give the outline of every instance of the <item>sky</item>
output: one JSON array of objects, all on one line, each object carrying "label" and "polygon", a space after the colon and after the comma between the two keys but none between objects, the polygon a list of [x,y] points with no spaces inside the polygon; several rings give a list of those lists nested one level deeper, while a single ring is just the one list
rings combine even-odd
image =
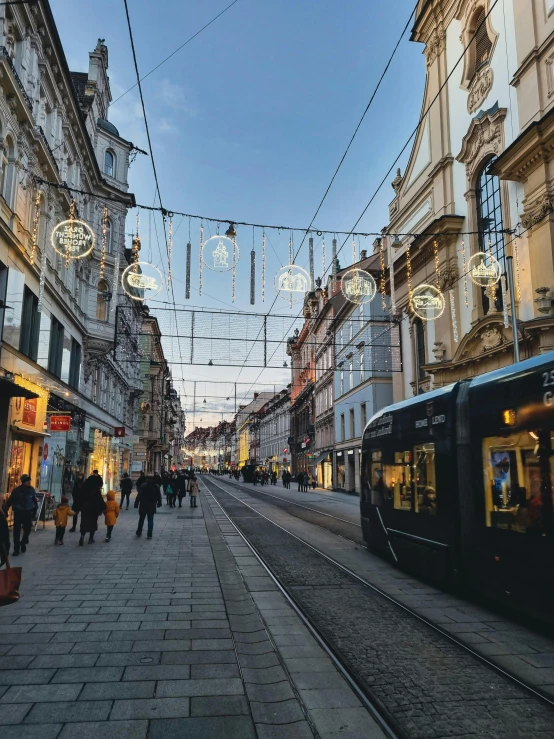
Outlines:
[{"label": "sky", "polygon": [[[239,0],[224,14],[143,82],[143,91],[164,208],[226,220],[219,230],[224,233],[230,220],[307,228],[412,10],[415,0]],[[350,230],[418,122],[426,74],[422,45],[410,42],[407,33],[314,225],[326,234],[328,265],[332,232]],[[282,367],[284,344],[272,343],[269,354],[277,350],[271,367],[216,366],[230,347],[233,364],[243,364],[245,336],[257,336],[260,318],[213,316],[202,319],[211,336],[236,338],[235,345],[217,341],[194,344],[204,363],[211,351],[215,366],[174,364],[171,372],[187,413],[187,431],[233,417],[237,384],[237,404],[257,390],[279,389],[290,382],[290,371]],[[237,227],[237,241],[241,254],[236,276],[236,301],[232,302],[232,273],[212,274],[204,268],[202,296],[199,291],[200,220],[190,221],[192,252],[191,300],[185,300],[185,258],[190,219],[173,218],[173,293],[179,308],[268,313],[275,297],[274,274],[288,262],[289,231],[267,231],[266,300],[261,302],[261,228]],[[87,71],[88,54],[102,37],[109,48],[109,74],[114,101],[136,82],[123,0],[50,0],[71,71]],[[128,0],[140,73],[145,74],[225,8],[232,0]],[[147,151],[148,146],[137,87],[111,106],[109,116],[122,136]],[[141,211],[142,258],[149,258],[168,275],[162,221]],[[138,203],[154,204],[155,186],[150,157],[139,156],[129,171],[129,183]],[[357,229],[376,232],[386,225],[393,191],[386,183]],[[279,297],[270,313],[292,317],[270,319],[270,335],[275,342],[289,336],[301,305],[290,306]],[[189,336],[190,313],[159,311],[161,331]],[[190,357],[190,339],[167,339],[167,359],[178,361]],[[250,249],[256,249],[257,278],[256,305],[250,306]],[[320,239],[316,238],[316,276],[322,273]],[[340,257],[342,267],[352,262],[350,242]],[[217,224],[204,223],[205,237],[217,234]],[[307,267],[307,242],[295,261]],[[360,241],[358,249],[372,249],[373,238]],[[135,229],[136,214],[129,213],[128,233]],[[157,300],[169,301],[168,290],[164,289]],[[294,233],[295,252],[303,234]],[[410,148],[399,163],[405,167]],[[149,302],[151,308],[168,306]]]}]

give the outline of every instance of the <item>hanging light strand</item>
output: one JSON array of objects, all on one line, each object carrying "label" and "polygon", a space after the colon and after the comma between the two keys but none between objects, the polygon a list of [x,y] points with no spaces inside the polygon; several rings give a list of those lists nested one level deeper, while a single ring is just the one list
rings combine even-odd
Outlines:
[{"label": "hanging light strand", "polygon": [[42,188],[38,187],[35,202],[35,210],[33,218],[32,233],[32,238],[30,260],[32,266],[35,262],[38,245],[38,236],[40,213],[40,205],[43,192]]},{"label": "hanging light strand", "polygon": [[468,291],[467,268],[467,262],[465,242],[463,239],[461,244],[462,260],[463,279],[464,299],[465,307],[469,307]]},{"label": "hanging light strand", "polygon": [[384,246],[383,239],[380,239],[379,245],[379,249],[380,271],[381,271],[380,278],[380,289],[382,300],[382,308],[384,312],[386,309],[386,294],[385,259]]},{"label": "hanging light strand", "polygon": [[335,237],[332,242],[332,293],[335,293],[337,288],[337,240]]},{"label": "hanging light strand", "polygon": [[120,254],[118,249],[115,259],[114,264],[113,282],[112,297],[110,313],[114,314],[117,306],[118,300],[119,277],[120,259]]},{"label": "hanging light strand", "polygon": [[326,248],[325,237],[323,237],[322,244],[322,275],[323,279],[325,278],[326,270]]},{"label": "hanging light strand", "polygon": [[169,286],[171,286],[172,280],[172,265],[173,243],[173,224],[172,217],[170,214],[169,218],[168,229],[168,268],[167,281]]},{"label": "hanging light strand", "polygon": [[42,251],[41,264],[40,268],[39,289],[38,302],[37,309],[39,313],[42,313],[44,301],[45,281],[46,274],[47,256],[47,250],[45,245]]},{"label": "hanging light strand", "polygon": [[519,253],[519,236],[515,236],[517,237],[513,241],[513,252],[515,264],[516,272],[515,286],[516,288],[516,298],[519,303],[521,300],[521,283]]},{"label": "hanging light strand", "polygon": [[408,304],[411,311],[414,309],[412,304],[413,300],[412,277],[412,270],[410,248],[410,243],[408,242],[406,246],[406,262],[407,278],[408,292],[409,302]]},{"label": "hanging light strand", "polygon": [[[508,301],[506,279],[505,274],[501,276],[501,290],[503,306],[503,313],[504,327],[509,329],[510,323],[508,312]],[[512,310],[514,310],[516,306],[512,306]]]},{"label": "hanging light strand", "polygon": [[108,217],[108,208],[104,207],[103,211],[102,222],[102,237],[101,248],[100,271],[100,279],[103,279],[105,275],[106,262],[107,246]]},{"label": "hanging light strand", "polygon": [[[490,293],[490,299],[492,304],[493,310],[495,309],[497,293],[497,287],[495,282],[487,288]],[[489,233],[488,244],[489,264],[493,266],[493,254],[492,239]]]},{"label": "hanging light strand", "polygon": [[265,302],[265,298],[266,266],[266,236],[264,231],[262,235],[262,302]]},{"label": "hanging light strand", "polygon": [[352,242],[352,257],[353,261],[352,264],[356,264],[357,260],[357,253],[356,242],[355,237],[353,237]]},{"label": "hanging light strand", "polygon": [[140,212],[138,210],[136,220],[136,232],[135,236],[133,240],[133,271],[135,274],[138,273],[139,252],[140,252],[141,245],[139,232],[140,228]]},{"label": "hanging light strand", "polygon": [[436,280],[436,286],[440,291],[440,256],[439,252],[438,241],[435,239],[433,243],[434,262],[435,266]]},{"label": "hanging light strand", "polygon": [[289,238],[289,292],[290,290],[289,297],[289,302],[291,309],[293,304],[292,282],[293,270],[293,261],[294,257],[293,250],[293,242],[292,231]]},{"label": "hanging light strand", "polygon": [[454,343],[458,344],[459,340],[459,336],[458,327],[456,306],[455,299],[455,294],[454,289],[450,289],[449,292],[450,303],[452,323],[453,337]]},{"label": "hanging light strand", "polygon": [[75,209],[76,203],[73,197],[70,202],[69,215],[69,222],[68,237],[66,247],[65,264],[66,270],[69,266],[71,255],[71,246],[73,234],[73,225],[75,218]]},{"label": "hanging light strand", "polygon": [[204,241],[204,229],[201,223],[200,230],[200,239],[199,262],[199,295],[202,295],[203,279],[203,257],[202,253]]},{"label": "hanging light strand", "polygon": [[232,302],[235,302],[236,294],[236,272],[237,254],[237,250],[236,235],[232,237],[233,248],[232,261],[233,259],[232,266]]}]

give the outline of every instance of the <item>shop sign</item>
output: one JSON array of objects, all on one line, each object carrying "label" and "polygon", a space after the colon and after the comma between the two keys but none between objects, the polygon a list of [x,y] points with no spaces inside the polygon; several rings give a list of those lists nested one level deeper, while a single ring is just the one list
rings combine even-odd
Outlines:
[{"label": "shop sign", "polygon": [[43,449],[43,459],[45,462],[48,458],[49,451],[49,447],[48,443],[45,443]]},{"label": "shop sign", "polygon": [[50,431],[58,431],[62,432],[71,430],[71,416],[50,416]]},{"label": "shop sign", "polygon": [[283,457],[283,464],[286,464],[287,462],[287,458],[285,457]]},{"label": "shop sign", "polygon": [[124,426],[122,427],[115,427],[114,430],[114,436],[117,438],[121,438],[125,437],[126,433],[125,432],[125,428]]},{"label": "shop sign", "polygon": [[24,404],[23,410],[22,423],[26,425],[33,426],[36,424],[37,400],[36,398],[34,399],[25,399]]},{"label": "shop sign", "polygon": [[131,466],[131,471],[134,472],[141,472],[142,470],[142,462],[138,461],[134,461]]}]

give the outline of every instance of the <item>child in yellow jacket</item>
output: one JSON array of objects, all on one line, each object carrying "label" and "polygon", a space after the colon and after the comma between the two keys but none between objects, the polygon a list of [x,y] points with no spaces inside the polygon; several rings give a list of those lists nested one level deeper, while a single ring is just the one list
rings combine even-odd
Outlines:
[{"label": "child in yellow jacket", "polygon": [[75,516],[75,513],[68,504],[68,497],[62,496],[61,501],[54,511],[53,516],[56,526],[55,545],[62,545],[64,544],[63,540],[69,516]]},{"label": "child in yellow jacket", "polygon": [[107,492],[107,499],[105,513],[105,523],[107,527],[107,532],[105,541],[107,542],[111,541],[111,537],[114,525],[115,525],[120,511],[120,506],[115,499],[115,491],[111,490]]}]

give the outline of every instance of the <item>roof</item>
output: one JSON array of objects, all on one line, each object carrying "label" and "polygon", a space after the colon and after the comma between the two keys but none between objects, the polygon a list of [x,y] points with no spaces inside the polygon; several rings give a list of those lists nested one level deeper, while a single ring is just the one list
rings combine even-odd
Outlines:
[{"label": "roof", "polygon": [[99,117],[97,120],[97,125],[104,130],[116,136],[120,137],[119,132],[115,125],[108,121]]}]

